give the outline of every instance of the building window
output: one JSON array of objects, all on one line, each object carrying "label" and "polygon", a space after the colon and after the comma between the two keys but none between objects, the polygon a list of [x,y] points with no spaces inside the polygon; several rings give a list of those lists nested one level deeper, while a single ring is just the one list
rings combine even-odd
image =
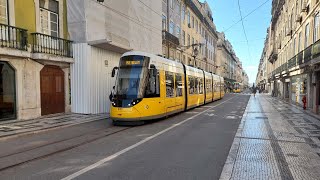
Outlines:
[{"label": "building window", "polygon": [[314,42],[316,42],[319,38],[319,31],[320,17],[320,13],[319,13],[315,16],[314,23]]},{"label": "building window", "polygon": [[15,72],[13,68],[6,62],[4,62],[0,61],[0,121],[3,120],[15,119],[16,117],[16,96],[15,77]]},{"label": "building window", "polygon": [[0,0],[0,23],[4,24],[8,24],[8,16],[7,18],[8,13],[7,4],[7,0]]},{"label": "building window", "polygon": [[294,38],[293,43],[293,57],[296,53],[296,38]]},{"label": "building window", "polygon": [[302,32],[299,33],[298,46],[298,54],[300,52],[301,44],[301,42]]},{"label": "building window", "polygon": [[178,25],[176,28],[177,37],[180,39],[181,38],[180,35],[180,27]]},{"label": "building window", "polygon": [[187,37],[188,37],[187,41],[188,39],[188,44],[186,45],[190,46],[190,35],[188,33]]},{"label": "building window", "polygon": [[162,29],[165,30],[166,30],[166,23],[167,25],[166,20],[166,16],[164,15],[162,15]]},{"label": "building window", "polygon": [[59,33],[59,9],[59,5],[58,1],[52,0],[41,0],[39,1],[40,5],[40,17],[41,31],[43,34],[52,35],[50,36],[58,37]]},{"label": "building window", "polygon": [[185,32],[186,31],[182,30],[182,44],[185,45]]},{"label": "building window", "polygon": [[305,28],[305,47],[303,48],[307,48],[309,44],[309,40],[308,42],[309,38],[310,32],[309,34],[310,30],[310,24],[308,23]]},{"label": "building window", "polygon": [[192,36],[192,46],[194,43],[194,38]]},{"label": "building window", "polygon": [[198,21],[196,19],[196,25],[195,23],[196,28],[196,32],[198,32]]},{"label": "building window", "polygon": [[182,12],[181,14],[182,18],[181,16],[183,23],[185,20],[185,5],[183,3],[182,8]]},{"label": "building window", "polygon": [[195,25],[194,22],[194,17],[192,15],[192,27],[193,29]]},{"label": "building window", "polygon": [[174,4],[174,0],[169,0],[170,2],[170,8],[173,8]]},{"label": "building window", "polygon": [[192,23],[190,21],[190,11],[187,11],[187,18],[188,24]]},{"label": "building window", "polygon": [[174,32],[174,25],[173,21],[170,21],[169,32],[169,33],[173,34]]}]

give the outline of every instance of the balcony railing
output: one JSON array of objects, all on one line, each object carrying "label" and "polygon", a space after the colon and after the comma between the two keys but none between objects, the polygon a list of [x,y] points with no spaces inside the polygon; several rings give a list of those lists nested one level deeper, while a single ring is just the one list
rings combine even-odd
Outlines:
[{"label": "balcony railing", "polygon": [[35,53],[44,53],[58,55],[68,57],[72,57],[72,41],[60,38],[47,35],[39,33],[31,33],[31,34],[33,38],[32,52]]},{"label": "balcony railing", "polygon": [[305,51],[301,51],[301,52],[297,54],[297,61],[299,65],[303,64],[303,52]]},{"label": "balcony railing", "polygon": [[163,40],[169,41],[169,42],[173,43],[173,44],[178,46],[179,44],[179,38],[178,38],[172,34],[167,31],[163,30]]},{"label": "balcony railing", "polygon": [[304,52],[304,56],[303,54],[304,59],[304,63],[305,63],[309,62],[312,58],[312,45],[311,45],[305,49]]},{"label": "balcony railing", "polygon": [[313,44],[312,47],[312,58],[316,58],[320,56],[320,40],[319,40]]},{"label": "balcony railing", "polygon": [[296,66],[297,64],[297,56],[295,56],[289,60],[288,63],[288,69],[290,69]]},{"label": "balcony railing", "polygon": [[3,24],[0,24],[0,45],[1,47],[5,47],[17,49],[27,51],[27,43],[28,45],[27,38],[27,30],[20,28]]}]

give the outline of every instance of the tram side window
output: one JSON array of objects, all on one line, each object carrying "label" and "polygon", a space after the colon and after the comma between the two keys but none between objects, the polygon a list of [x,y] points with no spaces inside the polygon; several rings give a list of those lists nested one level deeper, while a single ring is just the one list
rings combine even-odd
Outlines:
[{"label": "tram side window", "polygon": [[217,92],[217,85],[215,80],[213,80],[213,91],[216,92]]},{"label": "tram side window", "polygon": [[194,91],[195,88],[194,83],[194,77],[190,76],[188,77],[189,79],[189,94],[194,94],[195,89]]},{"label": "tram side window", "polygon": [[174,97],[174,77],[173,73],[169,72],[165,72],[166,86],[166,97]]},{"label": "tram side window", "polygon": [[203,94],[203,79],[201,78],[199,78],[199,94]]},{"label": "tram side window", "polygon": [[208,93],[212,92],[211,89],[212,89],[211,85],[211,81],[212,80],[208,79],[206,81],[206,92]]},{"label": "tram side window", "polygon": [[160,97],[160,84],[159,77],[159,73],[158,71],[156,76],[154,72],[155,71],[157,70],[151,69],[149,70],[148,81],[146,87],[145,97],[147,98],[156,97]]},{"label": "tram side window", "polygon": [[175,74],[175,82],[176,96],[178,97],[182,96],[183,92],[182,93],[183,89],[184,85],[183,86],[182,77],[180,74]]},{"label": "tram side window", "polygon": [[199,79],[196,77],[195,78],[195,79],[194,83],[195,81],[194,92],[195,94],[199,94]]}]

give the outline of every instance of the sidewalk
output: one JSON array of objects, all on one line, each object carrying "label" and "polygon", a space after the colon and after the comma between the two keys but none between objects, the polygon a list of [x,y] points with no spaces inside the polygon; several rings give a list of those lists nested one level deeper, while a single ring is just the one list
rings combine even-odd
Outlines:
[{"label": "sidewalk", "polygon": [[320,121],[302,111],[296,107],[266,95],[258,95],[255,97],[251,96],[235,138],[222,173],[220,179],[287,179],[319,179],[320,175]]},{"label": "sidewalk", "polygon": [[28,120],[18,120],[6,121],[0,122],[0,139],[7,137],[15,136],[17,135],[29,133],[35,133],[50,129],[52,129],[60,127],[66,127],[84,123],[100,120],[106,119],[108,118],[108,114],[81,114],[69,113],[65,113],[63,114],[58,114],[46,116],[34,119]]}]

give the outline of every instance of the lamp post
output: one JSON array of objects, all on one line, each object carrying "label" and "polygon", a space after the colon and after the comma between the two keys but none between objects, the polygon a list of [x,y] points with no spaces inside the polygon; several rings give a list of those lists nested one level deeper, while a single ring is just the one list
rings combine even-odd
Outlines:
[{"label": "lamp post", "polygon": [[194,59],[193,66],[196,67],[196,57],[198,56],[199,52],[196,46],[193,46],[193,52],[192,57],[194,57]]},{"label": "lamp post", "polygon": [[[194,59],[193,67],[194,66],[195,68],[196,64],[196,58],[199,54],[199,51],[197,47],[200,47],[204,45],[203,43],[197,43],[193,44],[185,46],[180,46],[181,50],[182,48],[181,52],[182,51],[189,49],[191,46],[192,48],[192,56]],[[190,62],[189,63],[190,65]]]}]

